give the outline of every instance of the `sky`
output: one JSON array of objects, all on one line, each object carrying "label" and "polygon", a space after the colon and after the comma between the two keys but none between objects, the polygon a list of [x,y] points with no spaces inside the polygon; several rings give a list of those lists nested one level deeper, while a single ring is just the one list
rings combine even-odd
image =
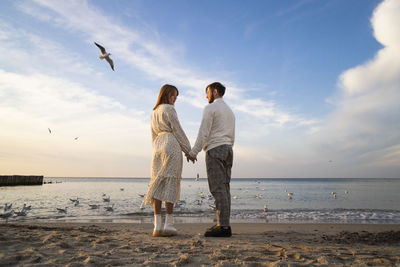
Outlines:
[{"label": "sky", "polygon": [[[400,30],[400,0],[334,0],[240,1],[232,0],[210,1],[100,0],[96,1],[4,0],[0,2],[0,174],[32,174],[65,177],[149,177],[151,160],[150,116],[162,84],[169,83],[178,87],[179,95],[175,105],[180,122],[192,145],[196,139],[203,108],[208,104],[204,87],[218,80],[227,87],[224,98],[236,115],[236,133],[232,178],[323,178],[328,177],[381,178],[400,177]],[[195,164],[184,162],[183,177],[206,176],[204,155],[201,151]],[[115,71],[99,58],[100,52],[93,42],[101,43],[110,53],[115,65]]]}]

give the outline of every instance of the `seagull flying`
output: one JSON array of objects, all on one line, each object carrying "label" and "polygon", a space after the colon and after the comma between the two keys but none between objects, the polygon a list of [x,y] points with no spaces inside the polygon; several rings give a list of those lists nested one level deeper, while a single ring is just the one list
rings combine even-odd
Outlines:
[{"label": "seagull flying", "polygon": [[50,128],[48,128],[49,133],[51,134],[52,132]]},{"label": "seagull flying", "polygon": [[106,60],[110,65],[113,71],[114,71],[114,64],[111,58],[109,57],[111,54],[106,52],[105,48],[97,43],[95,42],[94,42],[97,47],[101,50],[102,55],[99,56],[100,59],[103,60],[101,59],[106,59]]}]

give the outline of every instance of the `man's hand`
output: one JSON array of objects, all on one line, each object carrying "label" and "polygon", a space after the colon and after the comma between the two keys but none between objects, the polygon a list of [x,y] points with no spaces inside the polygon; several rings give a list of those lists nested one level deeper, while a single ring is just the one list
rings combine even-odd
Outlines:
[{"label": "man's hand", "polygon": [[197,157],[193,157],[188,154],[185,154],[186,158],[187,158],[187,162],[189,162],[189,160],[193,162],[194,165],[195,161],[197,161]]}]

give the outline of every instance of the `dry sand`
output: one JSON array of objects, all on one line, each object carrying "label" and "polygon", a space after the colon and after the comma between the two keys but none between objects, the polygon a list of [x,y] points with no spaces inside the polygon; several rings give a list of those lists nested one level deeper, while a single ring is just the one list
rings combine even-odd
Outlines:
[{"label": "dry sand", "polygon": [[400,225],[366,225],[344,224],[232,224],[233,236],[229,238],[203,238],[203,231],[212,225],[206,224],[176,224],[180,234],[175,237],[163,237],[155,238],[151,236],[152,224],[74,224],[2,223],[0,227],[0,266],[42,266],[47,265],[56,266],[60,265],[71,266],[235,266],[243,265],[248,266],[392,266],[400,266]]}]

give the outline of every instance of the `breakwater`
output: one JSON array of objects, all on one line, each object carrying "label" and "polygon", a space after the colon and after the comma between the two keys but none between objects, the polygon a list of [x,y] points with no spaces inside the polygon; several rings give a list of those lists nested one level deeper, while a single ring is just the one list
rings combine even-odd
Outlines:
[{"label": "breakwater", "polygon": [[9,186],[28,185],[42,185],[43,183],[43,176],[33,176],[15,175],[0,175],[0,186]]}]

